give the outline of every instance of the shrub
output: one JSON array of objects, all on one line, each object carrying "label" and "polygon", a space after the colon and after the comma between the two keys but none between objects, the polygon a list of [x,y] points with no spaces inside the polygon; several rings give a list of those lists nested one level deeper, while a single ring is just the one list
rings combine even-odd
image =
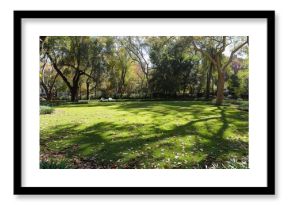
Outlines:
[{"label": "shrub", "polygon": [[40,114],[50,114],[55,110],[51,107],[47,106],[40,106]]},{"label": "shrub", "polygon": [[61,100],[55,100],[51,101],[40,101],[40,105],[45,106],[56,106],[66,104],[67,101]]},{"label": "shrub", "polygon": [[59,162],[51,160],[52,161],[41,161],[40,164],[40,169],[68,169],[70,168],[67,162],[65,161],[61,161]]}]

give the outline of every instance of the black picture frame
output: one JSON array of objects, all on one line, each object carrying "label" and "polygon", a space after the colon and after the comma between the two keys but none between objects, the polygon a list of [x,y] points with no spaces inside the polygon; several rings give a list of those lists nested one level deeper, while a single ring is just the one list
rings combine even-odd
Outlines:
[{"label": "black picture frame", "polygon": [[[95,194],[107,195],[110,194],[119,195],[123,194],[138,195],[194,195],[192,194],[201,195],[209,194],[214,195],[246,195],[271,195],[275,194],[275,105],[275,11],[14,11],[14,194],[19,195],[43,195],[52,194],[56,195]],[[21,87],[21,73],[23,73],[21,63],[22,56],[21,51],[22,46],[21,37],[21,33],[22,19],[35,18],[41,19],[54,18],[148,18],[212,18],[223,19],[227,18],[236,19],[267,19],[267,80],[268,84],[267,91],[267,180],[267,187],[22,187],[22,162],[21,158],[22,154],[22,135],[21,131],[22,125],[21,102],[22,98]]]}]

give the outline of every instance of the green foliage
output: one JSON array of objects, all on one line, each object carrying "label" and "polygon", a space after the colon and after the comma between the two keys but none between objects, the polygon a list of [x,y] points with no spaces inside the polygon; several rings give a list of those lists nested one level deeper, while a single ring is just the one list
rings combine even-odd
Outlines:
[{"label": "green foliage", "polygon": [[[151,88],[153,93],[161,93],[165,95],[169,95],[173,96],[182,89],[184,92],[189,84],[197,80],[197,76],[199,59],[198,57],[189,53],[189,48],[188,44],[184,44],[182,38],[177,40],[175,39],[165,39],[162,41],[156,41],[152,46],[150,55],[153,65],[153,69],[152,78],[150,82]],[[164,46],[164,41],[166,41],[166,46]]]},{"label": "green foliage", "polygon": [[54,109],[52,107],[46,106],[40,106],[40,114],[49,114],[53,113]]},{"label": "green foliage", "polygon": [[228,89],[229,89],[229,93],[233,96],[232,97],[236,99],[240,97],[241,93],[240,92],[240,82],[238,76],[234,74],[233,73],[230,77]]},{"label": "green foliage", "polygon": [[[207,97],[208,98],[213,97],[216,93],[218,75],[217,71],[209,57],[202,52],[198,52],[193,45],[194,40],[199,48],[214,58],[220,59],[220,64],[224,65],[229,60],[229,56],[228,52],[245,40],[245,37],[236,37],[230,36],[226,37],[226,52],[219,52],[222,48],[223,40],[223,36],[195,36],[122,36],[50,36],[46,38],[40,51],[40,82],[42,89],[40,98],[49,101],[61,99],[75,101],[82,99],[98,98],[102,97],[127,98],[138,96],[142,98],[154,97],[172,97],[187,96],[193,98]],[[232,64],[228,65],[225,70],[226,76],[225,89],[228,89],[231,95],[235,98],[248,99],[248,47],[245,46],[236,53],[235,61],[241,64],[243,68],[233,75]]]},{"label": "green foliage", "polygon": [[249,72],[247,66],[246,68],[242,70],[238,73],[238,77],[240,82],[240,89],[241,97],[245,98],[246,99],[248,98],[249,88]]},{"label": "green foliage", "polygon": [[207,102],[175,101],[147,101],[145,102],[91,102],[87,104],[74,104],[58,106],[54,115],[42,115],[40,122],[40,132],[41,156],[49,156],[66,160],[68,164],[72,168],[183,168],[187,169],[198,168],[206,169],[213,168],[241,169],[248,168],[248,112],[238,109],[237,105],[228,102],[227,106],[215,106]]},{"label": "green foliage", "polygon": [[228,87],[229,93],[232,97],[236,99],[239,98],[248,99],[248,86],[249,88],[248,82],[249,76],[248,63],[248,59],[246,58],[242,60],[240,60],[240,68],[239,70],[235,72],[232,70],[229,71],[229,75],[230,75],[228,82]]}]

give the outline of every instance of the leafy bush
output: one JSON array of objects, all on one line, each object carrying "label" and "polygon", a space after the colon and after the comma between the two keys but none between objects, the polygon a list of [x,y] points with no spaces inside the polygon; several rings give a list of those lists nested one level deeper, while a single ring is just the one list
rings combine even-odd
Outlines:
[{"label": "leafy bush", "polygon": [[40,114],[50,114],[55,110],[51,107],[47,106],[40,106]]},{"label": "leafy bush", "polygon": [[63,100],[58,100],[48,101],[44,100],[46,101],[40,101],[40,105],[45,106],[57,106],[62,105],[67,103],[67,101]]},{"label": "leafy bush", "polygon": [[40,164],[40,169],[66,169],[70,168],[67,162],[65,161],[61,161],[59,162],[51,160],[52,161],[41,161]]},{"label": "leafy bush", "polygon": [[40,105],[43,106],[53,107],[56,106],[68,105],[73,104],[87,104],[90,102],[87,100],[80,100],[77,102],[73,102],[62,100],[54,100],[52,101],[40,101]]}]

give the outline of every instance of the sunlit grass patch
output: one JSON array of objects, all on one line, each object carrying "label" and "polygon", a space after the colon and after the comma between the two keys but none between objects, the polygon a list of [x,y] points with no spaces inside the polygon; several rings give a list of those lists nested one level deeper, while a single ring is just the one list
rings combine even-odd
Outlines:
[{"label": "sunlit grass patch", "polygon": [[[41,154],[61,153],[72,168],[183,168],[187,169],[196,168],[248,168],[248,112],[239,109],[235,106],[228,105],[219,107],[206,102],[176,101],[148,101],[146,102],[95,102],[87,104],[73,104],[57,106],[51,115],[40,115]],[[53,160],[59,155],[50,155]]]}]

